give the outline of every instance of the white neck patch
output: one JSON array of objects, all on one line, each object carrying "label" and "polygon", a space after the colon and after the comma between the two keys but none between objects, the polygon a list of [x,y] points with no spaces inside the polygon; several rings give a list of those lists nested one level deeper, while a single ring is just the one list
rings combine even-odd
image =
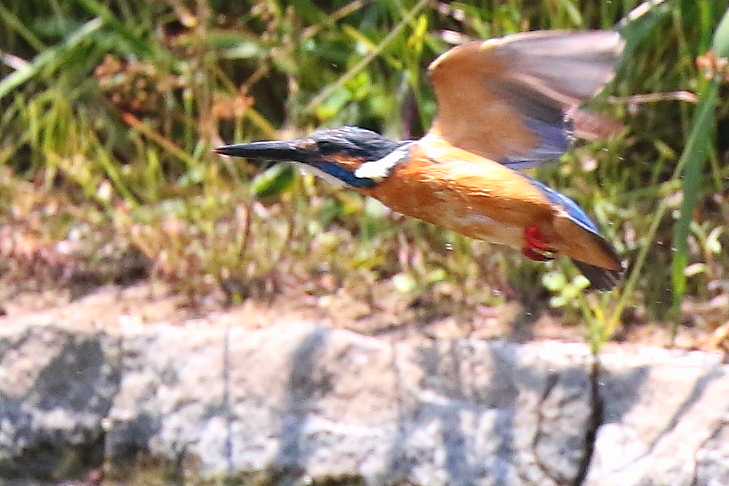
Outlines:
[{"label": "white neck patch", "polygon": [[362,179],[369,179],[375,182],[380,182],[389,176],[390,172],[399,162],[407,157],[408,153],[408,148],[406,145],[405,147],[399,148],[382,158],[377,160],[363,163],[354,173],[355,177]]}]

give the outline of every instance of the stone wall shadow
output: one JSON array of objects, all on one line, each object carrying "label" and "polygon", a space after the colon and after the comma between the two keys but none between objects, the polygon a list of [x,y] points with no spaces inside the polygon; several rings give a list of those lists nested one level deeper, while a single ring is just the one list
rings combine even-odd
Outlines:
[{"label": "stone wall shadow", "polygon": [[286,388],[288,392],[281,415],[281,425],[279,433],[279,444],[273,463],[272,477],[275,484],[285,485],[294,484],[305,474],[305,466],[308,455],[304,442],[307,419],[312,401],[330,391],[332,387],[327,376],[319,372],[317,365],[317,354],[325,347],[330,331],[318,328],[313,330],[292,352],[290,369]]},{"label": "stone wall shadow", "polygon": [[[47,327],[28,328],[25,335],[14,344],[13,348],[19,355],[14,359],[22,359],[22,353],[43,352],[34,345],[39,340],[61,340],[58,352],[37,373],[30,388],[21,396],[0,392],[0,422],[4,423],[5,446],[15,453],[5,452],[0,463],[0,479],[45,480],[84,476],[89,470],[100,467],[103,462],[105,434],[101,422],[109,413],[120,384],[120,367],[108,367],[108,357],[101,340],[103,335],[78,336],[57,328]],[[20,447],[24,442],[31,445]],[[21,350],[27,347],[35,350]]]},{"label": "stone wall shadow", "polygon": [[[519,453],[516,449],[515,437],[517,433],[515,419],[520,390],[541,394],[542,400],[546,400],[558,382],[576,394],[586,386],[591,390],[591,369],[588,362],[578,363],[555,370],[541,370],[524,367],[518,359],[519,345],[500,341],[455,341],[447,343],[435,341],[420,347],[417,351],[418,364],[424,373],[418,387],[448,399],[443,403],[424,403],[418,400],[398,410],[398,431],[389,465],[393,474],[404,481],[418,464],[418,458],[410,457],[405,449],[415,426],[415,417],[420,423],[431,418],[439,423],[440,437],[446,452],[444,467],[447,472],[449,485],[464,486],[477,483],[488,477],[492,484],[500,486],[514,483],[513,473],[526,465],[517,463]],[[482,463],[472,459],[469,443],[471,435],[466,433],[461,411],[476,411],[490,409],[497,414],[491,432],[497,443],[488,449],[496,452]],[[622,402],[624,409],[610,408],[607,413],[615,420],[628,411],[637,398],[640,385],[645,378],[644,369],[631,372],[629,379],[635,386],[628,399]],[[574,479],[562,475],[559,465],[537,464],[546,475],[561,483],[571,484]],[[490,380],[474,380],[478,373],[479,359],[489,360],[493,371]],[[586,442],[595,439],[584,430],[585,452],[588,456],[593,450]],[[598,415],[595,425],[588,416],[586,426],[599,426],[606,418]],[[579,464],[574,464],[577,475],[585,460],[589,464],[591,457],[583,457]],[[536,442],[546,438],[537,436],[532,445],[536,448]],[[594,407],[594,401],[588,400],[587,407]]]},{"label": "stone wall shadow", "polygon": [[[512,483],[506,475],[514,454],[513,427],[518,391],[511,379],[503,379],[499,370],[509,370],[515,362],[514,347],[491,342],[484,343],[494,370],[494,379],[482,383],[473,381],[479,371],[465,368],[476,366],[479,352],[470,341],[455,341],[447,343],[435,342],[417,349],[418,363],[424,372],[419,384],[421,389],[432,391],[449,400],[442,404],[416,402],[413,410],[404,411],[400,430],[409,430],[412,426],[412,417],[416,415],[422,420],[434,419],[439,423],[440,437],[446,452],[444,467],[448,475],[448,485],[463,486],[474,484],[484,477],[491,476],[495,485],[503,485]],[[494,424],[494,432],[497,437],[496,456],[490,459],[489,465],[469,460],[469,436],[464,431],[465,425],[460,411],[472,411],[476,413],[484,408],[493,409],[498,416]],[[409,472],[415,464],[411,463]]]}]

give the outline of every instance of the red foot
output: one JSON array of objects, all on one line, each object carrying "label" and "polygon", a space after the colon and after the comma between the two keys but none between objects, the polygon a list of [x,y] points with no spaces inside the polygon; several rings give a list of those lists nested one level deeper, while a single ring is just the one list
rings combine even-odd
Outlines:
[{"label": "red foot", "polygon": [[555,250],[549,246],[548,242],[536,226],[527,226],[524,231],[524,240],[525,244],[522,248],[522,254],[528,258],[537,261],[546,261],[554,259],[555,255]]}]

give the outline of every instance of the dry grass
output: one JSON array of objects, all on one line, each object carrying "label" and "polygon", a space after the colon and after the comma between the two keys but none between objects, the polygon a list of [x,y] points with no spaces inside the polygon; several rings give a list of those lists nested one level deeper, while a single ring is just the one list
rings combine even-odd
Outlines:
[{"label": "dry grass", "polygon": [[[689,303],[706,302],[729,292],[726,223],[729,217],[727,120],[729,97],[720,97],[707,119],[693,119],[696,105],[669,95],[686,90],[703,94],[712,86],[694,60],[708,51],[727,2],[673,2],[651,7],[641,19],[626,22],[637,1],[594,2],[565,0],[535,4],[520,1],[447,3],[434,1],[234,2],[125,1],[27,2],[11,0],[0,7],[0,106],[1,253],[16,279],[32,276],[54,282],[80,275],[100,282],[144,274],[165,281],[192,303],[213,297],[230,304],[269,296],[292,286],[315,296],[352,288],[363,303],[385,298],[414,303],[428,316],[462,312],[519,299],[559,307],[567,321],[587,320],[595,344],[604,341],[628,311],[635,319],[685,321]],[[636,271],[625,288],[612,294],[584,296],[570,263],[534,264],[510,252],[395,215],[377,204],[281,167],[258,168],[217,158],[210,150],[224,141],[291,137],[321,126],[360,125],[395,137],[418,136],[434,114],[434,103],[423,68],[446,47],[447,31],[475,39],[530,29],[611,28],[622,20],[630,51],[615,83],[593,107],[620,119],[628,128],[612,140],[582,144],[560,163],[540,169],[538,176],[583,204]],[[695,142],[709,160],[705,167],[694,153],[680,157],[692,133],[708,134]],[[705,326],[717,328],[729,320],[728,312]],[[631,95],[660,93],[652,103]],[[388,297],[377,294],[382,284],[393,290]]]}]

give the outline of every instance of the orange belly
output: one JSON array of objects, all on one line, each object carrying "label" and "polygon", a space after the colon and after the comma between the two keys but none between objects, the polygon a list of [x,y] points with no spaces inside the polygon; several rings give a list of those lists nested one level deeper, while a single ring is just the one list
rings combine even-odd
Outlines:
[{"label": "orange belly", "polygon": [[409,159],[393,168],[387,176],[373,188],[358,189],[361,193],[376,198],[397,212],[448,228],[470,237],[522,249],[526,243],[524,239],[525,229],[529,226],[536,227],[552,249],[577,260],[606,269],[619,270],[622,266],[613,251],[603,238],[585,229],[571,219],[564,208],[549,201],[541,190],[533,185],[527,178],[499,163],[457,148],[436,137],[427,137],[410,145]]},{"label": "orange belly", "polygon": [[513,247],[519,249],[523,244],[524,227],[531,225],[540,228],[547,239],[554,236],[551,226],[555,211],[539,190],[535,188],[523,177],[502,165],[449,146],[439,153],[439,149],[413,144],[408,162],[394,168],[387,178],[373,188],[360,191],[376,198],[394,210],[406,215],[454,230],[467,236]]}]

